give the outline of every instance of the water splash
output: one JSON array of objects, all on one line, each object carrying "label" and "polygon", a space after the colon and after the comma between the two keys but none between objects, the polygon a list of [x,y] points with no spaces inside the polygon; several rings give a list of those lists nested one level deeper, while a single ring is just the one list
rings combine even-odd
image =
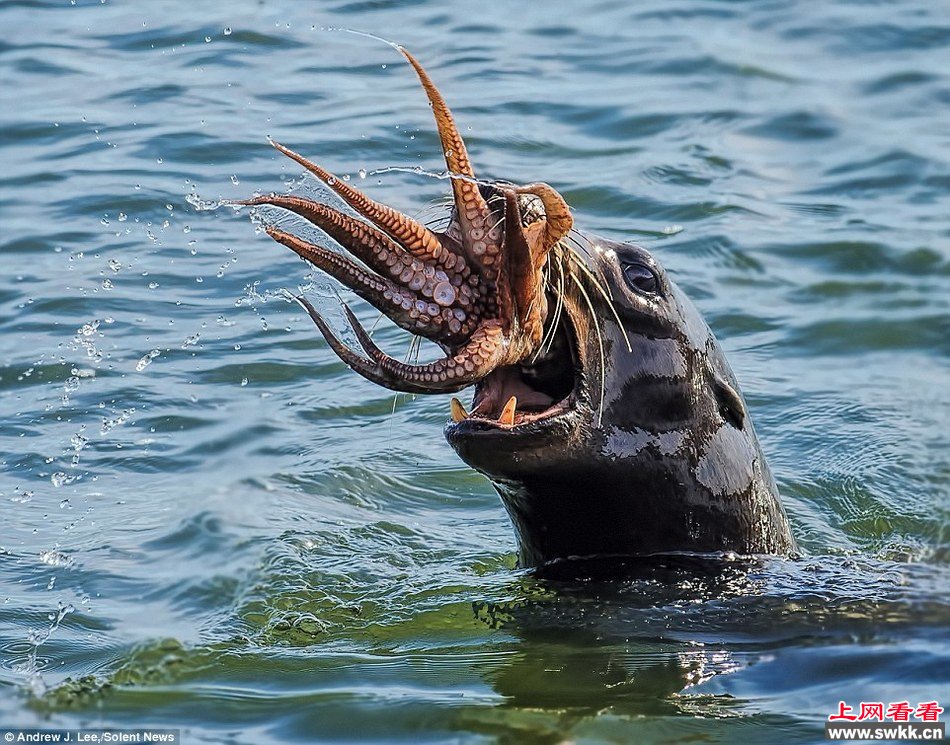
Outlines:
[{"label": "water splash", "polygon": [[103,418],[100,428],[100,433],[102,436],[106,434],[116,427],[120,426],[129,420],[136,410],[134,406],[124,410],[114,417],[110,418]]},{"label": "water splash", "polygon": [[97,346],[94,340],[95,336],[99,335],[100,320],[96,319],[92,321],[84,324],[76,331],[71,347],[75,349],[80,349],[84,350],[88,358],[97,363],[101,361],[104,356]]},{"label": "water splash", "polygon": [[463,181],[477,185],[489,187],[497,187],[501,186],[508,187],[514,186],[513,182],[497,179],[483,179],[447,170],[435,171],[418,166],[385,166],[367,172],[361,171],[361,175],[365,173],[370,176],[383,175],[390,173],[408,173],[416,175],[420,175],[439,180]]},{"label": "water splash", "polygon": [[142,357],[136,364],[135,369],[136,372],[143,372],[152,362],[156,358],[161,354],[161,351],[157,349],[153,349]]},{"label": "water splash", "polygon": [[39,558],[42,563],[49,566],[58,567],[64,567],[68,568],[75,565],[75,560],[71,557],[63,552],[58,550],[45,550],[40,552]]},{"label": "water splash", "polygon": [[322,31],[347,33],[381,42],[401,53],[402,45],[372,33],[360,30],[343,27],[336,27],[330,26],[321,28]]},{"label": "water splash", "polygon": [[230,207],[236,212],[243,208],[243,205],[237,204],[231,200],[223,199],[211,199],[213,200],[202,199],[195,191],[185,196],[185,201],[197,211],[213,211],[226,206]]},{"label": "water splash", "polygon": [[[42,629],[30,631],[27,639],[31,647],[24,670],[28,675],[28,687],[33,697],[40,697],[46,693],[47,687],[39,671],[38,658],[39,648],[47,642],[60,625],[67,615],[73,612],[76,608],[71,604],[65,604],[59,601],[55,612],[51,612],[47,617],[50,622],[49,626]],[[46,589],[52,589],[53,577]]]}]

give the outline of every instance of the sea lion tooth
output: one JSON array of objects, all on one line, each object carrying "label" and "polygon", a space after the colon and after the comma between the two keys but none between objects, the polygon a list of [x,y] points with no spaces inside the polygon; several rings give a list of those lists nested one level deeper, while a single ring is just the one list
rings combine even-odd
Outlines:
[{"label": "sea lion tooth", "polygon": [[469,415],[460,401],[456,398],[452,396],[450,403],[451,413],[453,421],[456,423],[460,422],[466,419]]},{"label": "sea lion tooth", "polygon": [[500,417],[499,422],[508,426],[513,426],[514,422],[517,404],[517,396],[512,395],[508,400],[504,407]]}]

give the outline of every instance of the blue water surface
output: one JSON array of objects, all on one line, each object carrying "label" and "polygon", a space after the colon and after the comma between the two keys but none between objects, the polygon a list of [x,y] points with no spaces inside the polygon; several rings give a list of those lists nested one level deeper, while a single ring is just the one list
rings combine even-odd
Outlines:
[{"label": "blue water surface", "polygon": [[[339,0],[318,3],[5,0],[0,15],[0,726],[158,726],[182,728],[184,742],[817,742],[838,701],[950,701],[950,536],[950,5],[930,0],[669,0],[525,3]],[[552,183],[572,205],[579,229],[648,246],[695,301],[722,342],[739,377],[805,557],[723,565],[710,572],[666,565],[608,584],[553,583],[516,568],[511,527],[489,483],[463,465],[442,439],[446,397],[395,397],[346,370],[286,294],[301,289],[331,302],[334,290],[231,209],[196,210],[213,200],[318,187],[267,143],[274,136],[407,214],[434,220],[445,214],[446,182],[414,171],[443,168],[430,110],[411,70],[390,46],[337,28],[360,29],[404,44],[422,60],[454,109],[480,176]],[[405,333],[381,326],[376,337],[396,355],[409,347]]]}]

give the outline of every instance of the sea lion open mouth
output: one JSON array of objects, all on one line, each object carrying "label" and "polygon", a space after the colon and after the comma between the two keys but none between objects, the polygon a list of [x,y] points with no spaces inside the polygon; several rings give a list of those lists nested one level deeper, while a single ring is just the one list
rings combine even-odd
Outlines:
[{"label": "sea lion open mouth", "polygon": [[[485,430],[506,429],[544,421],[573,411],[582,395],[583,368],[573,326],[567,313],[556,314],[552,312],[549,316],[544,335],[546,340],[532,357],[520,364],[496,368],[475,384],[470,414],[456,398],[452,400],[452,423],[445,428],[447,436],[455,438]],[[557,298],[548,297],[548,306],[554,309],[557,305]]]}]

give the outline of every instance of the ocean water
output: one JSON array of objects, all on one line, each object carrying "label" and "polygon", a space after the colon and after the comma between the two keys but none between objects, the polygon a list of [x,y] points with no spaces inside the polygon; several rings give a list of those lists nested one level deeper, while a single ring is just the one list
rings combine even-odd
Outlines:
[{"label": "ocean water", "polygon": [[[0,15],[0,727],[158,726],[182,729],[184,742],[816,742],[838,701],[950,701],[950,456],[950,6],[929,0],[803,2],[693,0],[528,4],[363,0],[318,3],[5,0]],[[315,186],[267,144],[274,136],[406,213],[434,220],[444,213],[445,182],[421,173],[442,168],[430,110],[411,70],[389,45],[337,29],[357,29],[403,43],[423,61],[456,114],[480,176],[550,182],[566,196],[581,230],[648,245],[694,300],[719,337],[740,380],[804,555],[799,560],[646,566],[610,583],[557,582],[517,569],[508,519],[488,483],[461,463],[442,438],[448,398],[394,396],[347,371],[285,291],[332,299],[332,288],[232,209],[196,210],[204,202]],[[381,327],[385,347],[406,351],[406,335]]]}]

